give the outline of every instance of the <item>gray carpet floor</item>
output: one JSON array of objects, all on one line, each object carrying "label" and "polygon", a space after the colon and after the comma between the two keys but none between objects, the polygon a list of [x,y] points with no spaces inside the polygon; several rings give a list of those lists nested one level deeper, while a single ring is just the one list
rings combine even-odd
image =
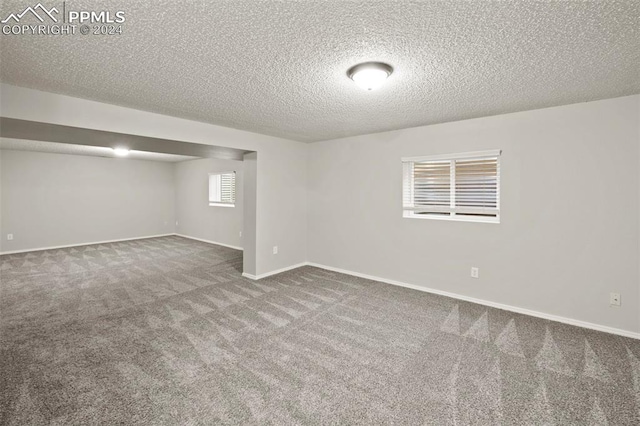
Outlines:
[{"label": "gray carpet floor", "polygon": [[640,342],[314,268],[305,267],[255,282],[241,277],[242,252],[174,236],[136,241],[0,256],[0,425],[166,424],[195,425],[228,424],[395,424],[418,425],[479,424],[640,425]]}]

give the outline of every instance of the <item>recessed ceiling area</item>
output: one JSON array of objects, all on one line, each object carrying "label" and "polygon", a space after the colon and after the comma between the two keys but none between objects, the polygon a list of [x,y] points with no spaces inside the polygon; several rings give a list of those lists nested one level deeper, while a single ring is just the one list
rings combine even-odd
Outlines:
[{"label": "recessed ceiling area", "polygon": [[[102,157],[112,158],[116,157],[112,148],[51,142],[5,138],[0,138],[0,149],[5,150],[32,151],[39,152]],[[127,156],[127,159],[156,161],[169,162],[177,162],[195,159],[200,157],[191,156],[131,150]]]},{"label": "recessed ceiling area", "polygon": [[[161,113],[301,141],[314,141],[628,95],[640,92],[640,44],[639,29],[640,2],[549,2],[527,1],[483,2],[373,2],[365,1],[325,2],[258,2],[234,1],[234,7],[203,1],[184,2],[74,1],[74,7],[95,10],[125,10],[127,19],[121,36],[88,37],[3,36],[0,77],[5,83]],[[394,72],[379,90],[365,92],[350,81],[346,71],[357,63],[379,61],[392,65]],[[2,16],[25,7],[22,0],[7,0],[1,6]]]},{"label": "recessed ceiling area", "polygon": [[[175,155],[178,160],[198,157],[234,160],[242,160],[247,151],[239,149],[174,140],[148,137],[137,135],[91,129],[40,122],[0,117],[0,138],[8,139],[13,146],[23,146],[19,141],[30,141],[37,142],[30,145],[35,151],[44,142],[75,146],[92,146],[100,149],[90,151],[95,154],[108,153],[110,157],[118,153],[114,150],[130,150],[126,157],[141,156],[145,153],[149,154],[158,153]],[[65,148],[59,147],[55,149],[77,152],[78,148]],[[173,157],[163,157],[168,159]]]}]

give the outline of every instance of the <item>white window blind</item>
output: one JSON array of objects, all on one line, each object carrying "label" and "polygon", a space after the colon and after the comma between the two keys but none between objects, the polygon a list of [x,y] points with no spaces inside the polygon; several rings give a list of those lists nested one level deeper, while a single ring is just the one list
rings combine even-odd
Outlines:
[{"label": "white window blind", "polygon": [[492,222],[499,222],[500,208],[500,150],[426,157],[403,158],[403,209],[405,217],[425,217]]},{"label": "white window blind", "polygon": [[226,206],[233,207],[235,204],[236,195],[235,172],[226,172],[224,173],[209,174],[209,204],[213,206]]}]

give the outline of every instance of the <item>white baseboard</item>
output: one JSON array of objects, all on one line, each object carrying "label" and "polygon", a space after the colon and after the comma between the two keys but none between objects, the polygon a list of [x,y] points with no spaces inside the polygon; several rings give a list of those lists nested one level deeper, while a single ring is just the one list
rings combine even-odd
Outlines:
[{"label": "white baseboard", "polygon": [[306,262],[307,265],[312,266],[331,271],[385,283],[443,296],[478,304],[512,312],[567,324],[580,327],[608,333],[636,339],[640,339],[640,333],[633,332],[621,329],[596,324],[588,322],[564,317],[545,313],[524,308],[517,307],[475,298],[407,283],[351,271],[311,262]]},{"label": "white baseboard", "polygon": [[[352,271],[311,262],[304,262],[258,275],[243,273],[242,276],[253,280],[257,280],[308,265],[319,268],[344,274],[372,280],[407,288],[448,297],[508,311],[594,330],[631,338],[640,339],[640,333],[625,330],[592,323],[527,309],[471,297],[407,283]],[[243,248],[180,234],[171,233],[139,237],[72,244],[1,252],[0,255],[16,254],[81,246],[122,242],[170,236],[176,236],[239,250]]]},{"label": "white baseboard", "polygon": [[243,248],[226,244],[214,241],[198,238],[182,234],[176,234],[178,233],[174,234],[174,235],[189,239],[207,243],[215,245],[217,245],[242,251],[244,249]]},{"label": "white baseboard", "polygon": [[4,255],[24,253],[39,251],[60,249],[64,248],[77,247],[91,245],[112,243],[130,241],[145,239],[163,237],[176,235],[172,233],[167,234],[163,234],[130,238],[110,240],[99,241],[93,242],[87,242],[65,245],[36,248],[20,250],[10,251],[6,251],[0,252],[0,255]]},{"label": "white baseboard", "polygon": [[246,273],[243,273],[242,276],[254,280],[258,280],[264,278],[281,273],[301,267],[310,264],[307,262],[303,262],[298,264],[297,264],[286,267],[258,275],[254,275]]}]

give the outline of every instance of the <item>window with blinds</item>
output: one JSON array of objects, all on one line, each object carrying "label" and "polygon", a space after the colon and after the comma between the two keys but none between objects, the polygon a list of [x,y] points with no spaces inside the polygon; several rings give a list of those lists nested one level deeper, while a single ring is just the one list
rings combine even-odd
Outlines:
[{"label": "window with blinds", "polygon": [[403,217],[421,217],[490,222],[499,222],[500,210],[500,150],[426,157],[403,158]]},{"label": "window with blinds", "polygon": [[236,198],[236,185],[235,172],[227,172],[223,173],[209,174],[209,206],[219,206],[234,207]]}]

